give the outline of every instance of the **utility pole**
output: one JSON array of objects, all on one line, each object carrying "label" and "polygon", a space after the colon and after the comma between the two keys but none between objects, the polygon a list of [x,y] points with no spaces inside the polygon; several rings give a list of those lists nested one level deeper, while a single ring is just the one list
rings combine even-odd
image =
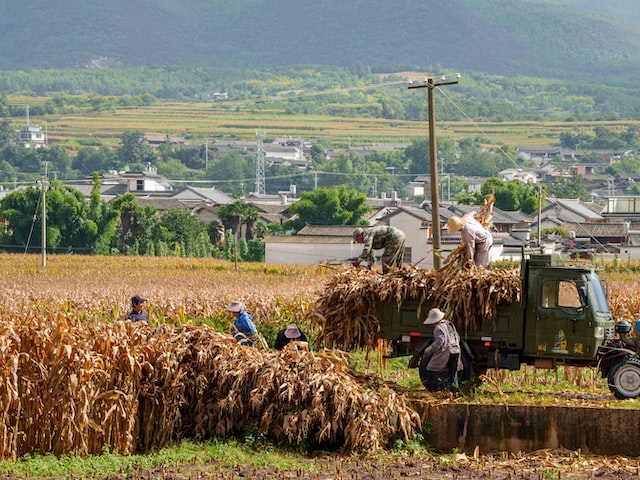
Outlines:
[{"label": "utility pole", "polygon": [[44,163],[44,175],[41,182],[42,204],[41,236],[42,240],[41,252],[41,263],[42,267],[46,267],[46,197],[47,175],[47,167],[48,163],[46,160]]},{"label": "utility pole", "polygon": [[458,84],[459,74],[456,74],[456,79],[448,82],[445,76],[439,76],[437,82],[434,77],[426,77],[426,84],[418,85],[410,85],[408,89],[426,88],[428,95],[428,111],[429,133],[430,159],[430,169],[432,220],[433,257],[434,269],[439,270],[441,266],[441,246],[440,223],[439,204],[438,193],[439,185],[437,163],[437,156],[435,126],[435,110],[433,92],[434,88],[441,86]]},{"label": "utility pole", "polygon": [[265,195],[265,154],[264,150],[263,143],[265,136],[265,131],[262,129],[258,129],[256,132],[257,139],[256,160],[256,172],[255,193],[258,195]]},{"label": "utility pole", "polygon": [[209,138],[205,139],[205,171],[208,171],[208,139]]}]

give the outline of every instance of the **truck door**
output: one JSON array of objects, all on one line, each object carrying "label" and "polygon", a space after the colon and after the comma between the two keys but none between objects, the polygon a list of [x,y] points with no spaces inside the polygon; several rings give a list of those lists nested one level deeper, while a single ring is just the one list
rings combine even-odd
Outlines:
[{"label": "truck door", "polygon": [[594,353],[586,351],[591,348],[591,341],[593,336],[592,327],[588,321],[584,295],[581,295],[581,284],[578,280],[538,277],[539,283],[537,290],[539,294],[534,332],[534,346],[536,356],[547,357],[574,359],[590,357]]}]

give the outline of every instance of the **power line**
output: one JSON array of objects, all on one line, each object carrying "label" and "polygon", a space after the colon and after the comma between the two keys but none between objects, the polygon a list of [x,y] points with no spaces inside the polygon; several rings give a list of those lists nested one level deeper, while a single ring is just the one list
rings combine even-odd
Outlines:
[{"label": "power line", "polygon": [[469,116],[455,101],[444,92],[444,90],[438,88],[438,90],[466,119],[470,121],[472,125],[490,141],[495,148],[499,151],[510,161],[516,166],[519,166],[518,163],[505,152],[500,147],[493,139],[489,134],[483,131],[477,123],[473,120]]}]

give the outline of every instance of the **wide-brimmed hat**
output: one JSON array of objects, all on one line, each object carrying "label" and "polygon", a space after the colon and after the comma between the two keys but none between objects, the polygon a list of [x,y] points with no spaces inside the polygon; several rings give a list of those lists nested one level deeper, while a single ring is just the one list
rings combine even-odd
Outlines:
[{"label": "wide-brimmed hat", "polygon": [[291,339],[295,339],[301,337],[301,333],[298,327],[294,324],[291,324],[286,327],[284,334],[286,338]]},{"label": "wide-brimmed hat", "polygon": [[454,216],[450,217],[448,221],[448,232],[449,234],[453,234],[459,232],[463,227],[465,223],[463,219],[459,217],[454,215]]},{"label": "wide-brimmed hat", "polygon": [[358,236],[362,234],[364,234],[364,229],[359,227],[353,230],[352,236],[354,240],[357,239]]},{"label": "wide-brimmed hat", "polygon": [[429,312],[427,317],[426,319],[423,323],[426,325],[431,325],[440,322],[445,316],[445,315],[442,311],[437,308],[432,308]]},{"label": "wide-brimmed hat", "polygon": [[235,313],[240,313],[244,311],[245,307],[243,303],[238,301],[233,301],[226,309],[227,311]]}]

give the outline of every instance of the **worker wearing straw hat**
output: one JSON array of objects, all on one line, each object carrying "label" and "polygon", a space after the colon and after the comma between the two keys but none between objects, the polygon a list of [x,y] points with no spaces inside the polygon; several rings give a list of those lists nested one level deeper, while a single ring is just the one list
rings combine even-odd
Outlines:
[{"label": "worker wearing straw hat", "polygon": [[488,267],[490,259],[490,249],[493,244],[493,239],[491,234],[476,218],[476,212],[469,212],[462,217],[453,216],[448,219],[448,233],[453,234],[459,232],[466,249],[465,255],[468,262],[474,261],[476,265],[481,266]]},{"label": "worker wearing straw hat", "polygon": [[448,390],[455,394],[458,390],[458,379],[457,372],[463,369],[461,357],[460,337],[455,327],[450,321],[446,320],[444,312],[437,308],[431,308],[424,324],[434,326],[433,341],[423,352],[424,357],[431,356],[426,366],[427,380],[427,389],[433,392],[438,392],[442,390]]},{"label": "worker wearing straw hat", "polygon": [[234,314],[235,318],[232,328],[234,337],[240,345],[254,347],[257,334],[257,329],[252,319],[252,315],[246,312],[245,305],[239,301],[234,301],[225,309]]},{"label": "worker wearing straw hat", "polygon": [[306,336],[300,329],[296,324],[290,324],[285,328],[281,329],[278,333],[274,345],[274,349],[282,350],[285,346],[291,342],[309,342]]}]

